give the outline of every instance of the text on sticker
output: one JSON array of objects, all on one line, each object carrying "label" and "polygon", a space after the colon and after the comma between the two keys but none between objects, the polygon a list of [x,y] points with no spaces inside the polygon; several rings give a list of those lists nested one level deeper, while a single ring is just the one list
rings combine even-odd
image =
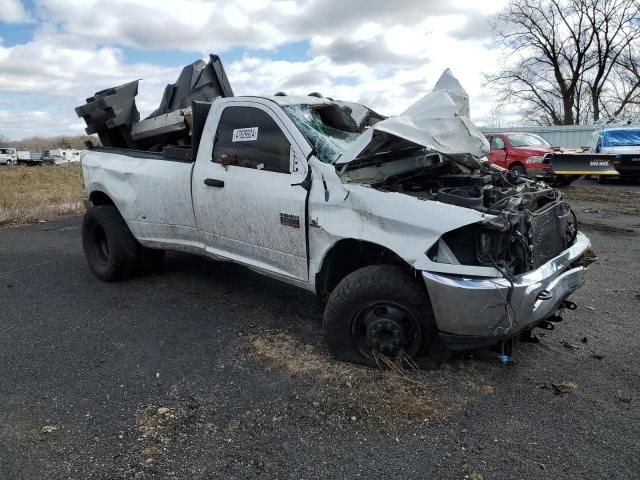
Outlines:
[{"label": "text on sticker", "polygon": [[258,127],[254,127],[250,128],[234,129],[233,132],[232,142],[251,141],[256,141],[258,138]]}]

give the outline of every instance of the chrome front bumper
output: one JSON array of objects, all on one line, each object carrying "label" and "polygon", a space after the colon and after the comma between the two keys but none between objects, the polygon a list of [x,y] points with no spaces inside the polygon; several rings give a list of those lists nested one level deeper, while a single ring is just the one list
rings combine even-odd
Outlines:
[{"label": "chrome front bumper", "polygon": [[507,303],[510,287],[509,281],[502,277],[496,278],[473,278],[428,272],[422,272],[430,298],[438,328],[444,336],[468,336],[499,339],[513,335],[553,315],[569,295],[584,284],[586,269],[581,266],[570,268],[571,264],[581,257],[590,246],[590,240],[579,232],[575,244],[539,268],[516,277],[509,308]]}]

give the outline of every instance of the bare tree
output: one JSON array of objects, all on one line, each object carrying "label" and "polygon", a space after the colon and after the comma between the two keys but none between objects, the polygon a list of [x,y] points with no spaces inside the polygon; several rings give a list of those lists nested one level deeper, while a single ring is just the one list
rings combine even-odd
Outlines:
[{"label": "bare tree", "polygon": [[640,117],[640,46],[634,48],[630,45],[619,61],[620,67],[613,72],[613,80],[610,86],[604,93],[601,100],[605,114],[610,117]]},{"label": "bare tree", "polygon": [[[620,81],[623,62],[640,38],[639,19],[640,4],[638,0],[513,0],[508,7],[493,18],[492,27],[499,44],[507,49],[507,57],[503,62],[505,66],[497,74],[487,75],[487,82],[496,89],[502,102],[521,104],[524,116],[535,123],[560,125],[584,123],[599,119],[603,110],[608,114],[614,97],[623,100],[629,92]],[[605,96],[610,104],[603,108]]]},{"label": "bare tree", "polygon": [[8,138],[1,134],[0,135],[0,147],[7,147],[11,146],[9,145],[10,141],[9,142]]},{"label": "bare tree", "polygon": [[498,104],[494,104],[491,108],[485,115],[482,121],[483,126],[493,128],[501,128],[505,126],[505,119],[502,105]]},{"label": "bare tree", "polygon": [[[625,56],[635,41],[640,38],[640,2],[636,0],[592,0],[587,2],[583,0],[591,27],[595,33],[593,47],[589,53],[586,69],[587,82],[591,99],[592,116],[594,121],[599,121],[601,114],[603,93],[610,86],[612,73],[616,70],[624,69]],[[621,111],[632,97],[625,101],[622,99],[623,104],[619,105],[617,110]]]}]

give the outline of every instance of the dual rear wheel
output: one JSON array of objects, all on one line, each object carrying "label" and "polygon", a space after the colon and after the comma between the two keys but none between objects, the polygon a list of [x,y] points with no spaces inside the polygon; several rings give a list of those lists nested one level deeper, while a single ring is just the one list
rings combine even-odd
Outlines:
[{"label": "dual rear wheel", "polygon": [[115,206],[111,205],[89,207],[84,217],[82,231],[83,250],[90,268],[95,275],[100,279],[107,282],[117,281],[128,277],[144,268],[155,268],[162,264],[164,251],[148,249],[140,245],[130,232],[124,220]]}]

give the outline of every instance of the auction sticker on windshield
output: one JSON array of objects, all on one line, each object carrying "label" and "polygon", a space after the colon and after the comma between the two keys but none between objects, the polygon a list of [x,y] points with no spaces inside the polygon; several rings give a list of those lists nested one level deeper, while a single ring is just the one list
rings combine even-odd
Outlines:
[{"label": "auction sticker on windshield", "polygon": [[251,141],[256,141],[258,138],[258,127],[254,127],[250,128],[234,129],[233,131],[232,142]]}]

